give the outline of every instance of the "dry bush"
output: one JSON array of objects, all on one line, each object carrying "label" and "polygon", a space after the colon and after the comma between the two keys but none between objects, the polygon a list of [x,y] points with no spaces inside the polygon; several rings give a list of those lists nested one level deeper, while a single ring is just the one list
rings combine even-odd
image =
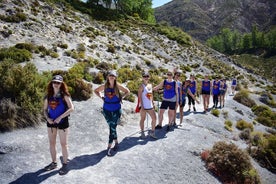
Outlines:
[{"label": "dry bush", "polygon": [[249,97],[249,93],[246,90],[242,90],[240,91],[235,95],[233,99],[242,104],[246,106],[251,108],[252,107],[257,104],[255,103],[256,102]]},{"label": "dry bush", "polygon": [[260,183],[260,179],[258,174],[250,162],[250,158],[248,154],[242,150],[232,143],[228,144],[224,142],[220,141],[220,142],[215,143],[206,161],[207,167],[212,173],[219,177],[222,183],[236,183],[234,184],[243,183]]}]

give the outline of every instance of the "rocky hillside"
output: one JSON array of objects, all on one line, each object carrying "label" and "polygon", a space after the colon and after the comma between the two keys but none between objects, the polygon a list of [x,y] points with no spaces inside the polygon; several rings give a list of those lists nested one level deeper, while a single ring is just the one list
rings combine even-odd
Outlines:
[{"label": "rocky hillside", "polygon": [[272,26],[276,24],[276,14],[274,10],[276,9],[276,2],[272,0],[245,0],[243,1],[237,0],[174,0],[173,1],[155,9],[155,15],[158,22],[165,21],[174,26],[179,27],[199,40],[204,41],[208,38],[219,33],[222,28],[226,28],[235,29],[243,33],[246,32],[250,32],[253,24],[256,24],[260,31],[267,31]]}]

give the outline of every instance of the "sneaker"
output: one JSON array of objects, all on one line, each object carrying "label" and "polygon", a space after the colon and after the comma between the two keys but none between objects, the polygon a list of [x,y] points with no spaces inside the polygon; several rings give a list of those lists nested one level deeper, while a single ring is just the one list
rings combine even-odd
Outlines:
[{"label": "sneaker", "polygon": [[51,163],[44,168],[44,170],[49,171],[54,169],[57,168],[57,163],[55,162],[53,162]]},{"label": "sneaker", "polygon": [[156,139],[157,139],[157,138],[154,132],[151,132],[150,135],[151,138]]},{"label": "sneaker", "polygon": [[111,148],[107,148],[107,156],[112,156],[111,152]]},{"label": "sneaker", "polygon": [[63,164],[60,170],[59,169],[59,174],[62,175],[64,175],[68,173],[68,171],[67,164],[64,164],[63,162]]},{"label": "sneaker", "polygon": [[193,108],[194,112],[196,112],[196,108],[194,106]]},{"label": "sneaker", "polygon": [[115,143],[115,146],[113,148],[114,151],[116,151],[120,148],[119,147],[118,143]]},{"label": "sneaker", "polygon": [[171,125],[168,125],[167,127],[167,131],[170,131],[171,129]]},{"label": "sneaker", "polygon": [[188,112],[190,112],[190,108],[189,107]]},{"label": "sneaker", "polygon": [[176,127],[177,127],[176,123],[174,122],[173,121],[173,126]]},{"label": "sneaker", "polygon": [[154,128],[157,129],[162,129],[162,126],[158,125]]},{"label": "sneaker", "polygon": [[143,139],[147,138],[146,137],[144,132],[142,130],[140,138]]}]

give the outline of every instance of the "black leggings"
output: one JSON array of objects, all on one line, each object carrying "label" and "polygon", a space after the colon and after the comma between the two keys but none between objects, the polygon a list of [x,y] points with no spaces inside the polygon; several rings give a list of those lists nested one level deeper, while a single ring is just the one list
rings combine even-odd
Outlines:
[{"label": "black leggings", "polygon": [[195,101],[188,93],[187,97],[188,95],[188,105],[191,105],[191,103],[194,107],[195,105]]},{"label": "black leggings", "polygon": [[218,99],[219,95],[213,95],[213,102],[215,107],[219,106],[218,105]]}]

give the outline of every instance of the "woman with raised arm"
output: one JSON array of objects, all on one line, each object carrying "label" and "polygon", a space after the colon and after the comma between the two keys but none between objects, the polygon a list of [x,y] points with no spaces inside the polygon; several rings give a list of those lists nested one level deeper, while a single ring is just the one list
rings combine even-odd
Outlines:
[{"label": "woman with raised arm", "polygon": [[[118,144],[117,133],[116,128],[121,116],[121,105],[122,99],[124,99],[130,93],[129,89],[125,87],[118,83],[116,79],[117,75],[115,71],[111,71],[110,73],[109,71],[107,78],[106,83],[101,85],[94,90],[95,94],[103,100],[103,114],[109,126],[109,139],[107,149],[107,155],[109,156],[113,156],[112,151],[117,151],[118,149]],[[115,141],[115,145],[112,150],[112,144],[114,140]],[[122,90],[123,94],[122,97],[120,92],[120,90],[121,92]],[[100,93],[104,93],[103,95]]]}]

